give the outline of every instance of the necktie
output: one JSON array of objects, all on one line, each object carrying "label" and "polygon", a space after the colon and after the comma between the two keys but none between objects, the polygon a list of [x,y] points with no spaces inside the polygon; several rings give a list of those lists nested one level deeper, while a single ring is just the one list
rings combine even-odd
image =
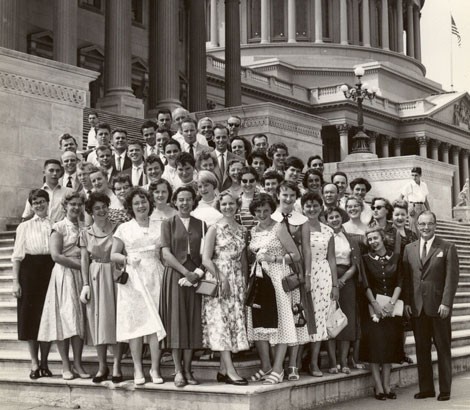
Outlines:
[{"label": "necktie", "polygon": [[91,190],[87,190],[87,199],[89,197],[92,192]]},{"label": "necktie", "polygon": [[190,155],[194,158],[194,146],[195,145],[191,144],[190,143],[189,150]]},{"label": "necktie", "polygon": [[150,148],[150,154],[154,154],[155,153],[155,149],[152,145]]},{"label": "necktie", "polygon": [[421,256],[421,261],[423,264],[425,260],[427,255],[427,241],[424,241],[424,243]]},{"label": "necktie", "polygon": [[224,153],[220,154],[220,165],[222,180],[223,182],[225,170],[225,166]]},{"label": "necktie", "polygon": [[117,170],[119,173],[122,169],[121,161],[121,157],[119,155],[117,158]]},{"label": "necktie", "polygon": [[72,180],[72,176],[69,176],[68,179],[68,183],[67,181],[66,187],[71,188],[73,188]]},{"label": "necktie", "polygon": [[291,214],[282,213],[283,219],[283,223],[285,223],[287,229],[290,235],[292,235],[290,228],[290,227],[288,219],[293,215]]}]

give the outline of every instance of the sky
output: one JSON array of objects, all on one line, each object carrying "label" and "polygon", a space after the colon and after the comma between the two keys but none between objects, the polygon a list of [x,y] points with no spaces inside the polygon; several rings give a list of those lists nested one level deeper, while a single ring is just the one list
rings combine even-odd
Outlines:
[{"label": "sky", "polygon": [[[466,91],[470,93],[470,0],[426,0],[421,12],[421,26],[422,60],[427,70],[426,76],[430,79],[440,83],[446,91],[451,91],[451,49],[453,57],[453,77],[454,91]],[[458,47],[456,35],[451,36],[451,12],[461,36],[461,46]]]}]

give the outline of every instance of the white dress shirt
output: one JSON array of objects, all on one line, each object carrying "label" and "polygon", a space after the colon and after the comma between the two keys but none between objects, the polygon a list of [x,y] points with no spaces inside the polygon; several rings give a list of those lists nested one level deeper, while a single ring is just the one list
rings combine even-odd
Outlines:
[{"label": "white dress shirt", "polygon": [[87,144],[87,149],[89,149],[94,148],[98,146],[98,142],[96,138],[96,129],[93,127],[92,126],[88,133]]},{"label": "white dress shirt", "polygon": [[114,152],[115,160],[115,167],[118,172],[122,172],[127,154],[127,150],[123,151],[125,152],[119,153],[116,151]]},{"label": "white dress shirt", "polygon": [[[64,187],[59,184],[52,190],[46,183],[40,188],[46,191],[49,195],[49,204],[48,215],[52,222],[53,223],[61,221],[65,216],[65,211],[62,202],[63,199],[66,194],[75,192],[70,188]],[[21,218],[27,218],[31,217],[34,213],[27,199],[26,204]]]},{"label": "white dress shirt", "polygon": [[423,251],[425,241],[426,243],[426,255],[428,255],[431,248],[433,242],[436,236],[434,234],[434,236],[426,241],[422,238],[420,240],[420,250],[419,255],[420,259]]},{"label": "white dress shirt", "polygon": [[[179,142],[181,146],[185,141],[183,136],[179,131],[173,135],[172,138],[173,139]],[[207,139],[203,135],[198,133],[196,141],[202,145],[208,146],[208,144]]]},{"label": "white dress shirt", "polygon": [[49,245],[49,240],[52,229],[52,223],[49,217],[41,218],[36,215],[31,220],[20,223],[16,231],[16,236],[13,253],[11,259],[13,261],[19,261],[23,260],[26,254],[35,255],[45,255],[50,254]]},{"label": "white dress shirt", "polygon": [[[142,162],[140,165],[136,167],[137,166],[132,165],[132,185],[135,186],[139,186],[139,182],[141,177],[144,173],[144,165]],[[145,176],[142,180],[142,185],[146,183],[145,178]]]},{"label": "white dress shirt", "polygon": [[424,203],[426,200],[429,193],[426,183],[421,180],[419,186],[413,179],[406,184],[402,190],[401,194],[403,195],[405,200],[412,203],[416,202],[420,202]]},{"label": "white dress shirt", "polygon": [[79,184],[76,176],[76,172],[72,174],[68,174],[67,172],[64,172],[64,174],[62,178],[62,185],[65,187],[67,187],[70,179],[72,186],[71,188],[75,190],[77,189]]}]

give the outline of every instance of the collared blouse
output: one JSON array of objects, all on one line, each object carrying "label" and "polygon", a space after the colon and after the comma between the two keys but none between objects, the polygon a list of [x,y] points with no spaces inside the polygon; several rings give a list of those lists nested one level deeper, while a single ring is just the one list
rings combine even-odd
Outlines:
[{"label": "collared blouse", "polygon": [[12,261],[22,261],[26,254],[35,255],[43,255],[50,254],[49,245],[49,240],[52,229],[52,223],[49,217],[41,218],[36,215],[31,219],[21,223],[18,227],[16,233],[16,237],[13,254],[12,255]]}]

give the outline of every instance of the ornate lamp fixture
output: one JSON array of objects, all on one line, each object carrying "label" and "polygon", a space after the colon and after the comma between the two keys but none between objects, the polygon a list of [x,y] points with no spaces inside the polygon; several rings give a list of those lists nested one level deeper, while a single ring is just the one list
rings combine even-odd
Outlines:
[{"label": "ornate lamp fixture", "polygon": [[358,130],[356,134],[353,138],[352,153],[371,153],[369,145],[369,136],[364,131],[363,108],[362,104],[364,99],[368,98],[371,102],[379,93],[379,90],[375,88],[369,89],[368,83],[362,83],[360,78],[364,76],[365,71],[363,67],[359,66],[355,68],[354,73],[358,80],[354,87],[350,88],[346,85],[341,85],[341,90],[346,98],[357,102],[357,125]]}]

